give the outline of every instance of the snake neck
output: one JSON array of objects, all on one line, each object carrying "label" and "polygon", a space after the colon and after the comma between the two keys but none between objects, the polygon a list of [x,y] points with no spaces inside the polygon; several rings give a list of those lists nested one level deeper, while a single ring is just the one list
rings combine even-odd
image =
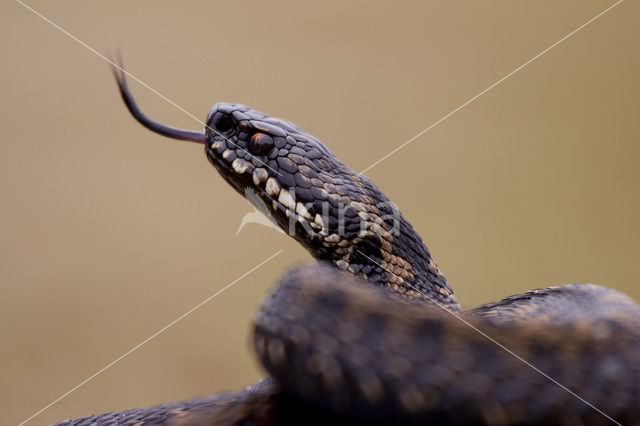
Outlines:
[{"label": "snake neck", "polygon": [[419,236],[408,222],[403,217],[400,223],[401,234],[389,236],[370,236],[353,243],[346,252],[338,252],[325,248],[309,247],[309,252],[317,259],[321,261],[327,261],[339,269],[352,273],[365,279],[369,282],[387,288],[393,292],[409,298],[436,304],[458,312],[461,309],[451,287],[433,259],[428,249]]},{"label": "snake neck", "polygon": [[347,195],[328,193],[329,207],[323,212],[325,216],[323,232],[328,236],[320,238],[301,229],[296,229],[295,238],[318,260],[328,262],[338,268],[364,278],[369,282],[386,288],[405,297],[437,304],[451,310],[457,311],[461,309],[451,287],[433,259],[428,249],[419,235],[391,201],[367,178],[354,172],[342,164],[336,164],[345,180],[344,186],[352,189]]}]

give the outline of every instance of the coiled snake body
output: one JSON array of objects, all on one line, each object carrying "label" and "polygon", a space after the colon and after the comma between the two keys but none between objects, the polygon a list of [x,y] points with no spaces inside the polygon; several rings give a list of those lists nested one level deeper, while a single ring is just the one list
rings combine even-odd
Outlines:
[{"label": "coiled snake body", "polygon": [[262,200],[279,226],[302,244],[319,263],[299,266],[286,273],[258,312],[254,328],[254,345],[259,358],[271,376],[240,392],[148,408],[81,418],[63,424],[285,424],[614,424],[640,424],[640,308],[630,298],[614,290],[599,286],[574,284],[531,291],[464,312],[418,234],[375,185],[343,164],[319,141],[292,124],[237,104],[217,104],[208,113],[205,133],[172,128],[151,120],[139,110],[128,90],[123,73],[115,71],[122,96],[132,115],[143,125],[166,136],[203,143],[208,159],[230,185],[244,196],[250,191]]}]

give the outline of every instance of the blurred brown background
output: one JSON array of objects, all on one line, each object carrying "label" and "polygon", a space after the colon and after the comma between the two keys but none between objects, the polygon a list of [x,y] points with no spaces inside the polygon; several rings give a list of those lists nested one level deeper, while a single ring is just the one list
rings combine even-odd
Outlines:
[{"label": "blurred brown background", "polygon": [[[270,285],[290,264],[310,258],[295,242],[267,228],[251,224],[235,237],[241,218],[251,207],[219,178],[198,145],[167,140],[142,128],[126,112],[106,63],[19,4],[5,1],[0,8],[3,51],[0,160],[1,228],[0,424],[17,424],[281,248],[285,252],[31,421],[34,425],[92,413],[146,405],[241,388],[263,375],[248,344],[252,314]],[[640,197],[640,107],[639,4],[628,0],[368,172],[424,237],[463,304],[468,307],[532,288],[577,281],[607,284],[640,300]],[[326,142],[345,163],[360,171],[612,4],[600,1],[534,2],[424,2],[378,5],[362,2],[323,2],[314,6],[277,2],[134,2],[30,1],[31,6],[102,53],[121,47],[128,71],[203,120],[213,102],[239,102],[292,121]],[[166,123],[198,130],[201,125],[133,81],[132,90],[146,113]]]}]

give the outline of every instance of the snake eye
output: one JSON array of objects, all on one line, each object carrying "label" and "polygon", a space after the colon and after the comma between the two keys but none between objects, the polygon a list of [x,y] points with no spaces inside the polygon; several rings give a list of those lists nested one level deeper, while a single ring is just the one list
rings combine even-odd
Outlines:
[{"label": "snake eye", "polygon": [[274,147],[274,142],[272,137],[266,134],[262,133],[255,133],[250,139],[248,144],[248,148],[250,153],[256,155],[264,155],[270,151]]},{"label": "snake eye", "polygon": [[236,130],[236,124],[234,120],[231,116],[222,114],[216,114],[212,121],[212,126],[215,131],[221,136],[228,137],[234,134]]}]

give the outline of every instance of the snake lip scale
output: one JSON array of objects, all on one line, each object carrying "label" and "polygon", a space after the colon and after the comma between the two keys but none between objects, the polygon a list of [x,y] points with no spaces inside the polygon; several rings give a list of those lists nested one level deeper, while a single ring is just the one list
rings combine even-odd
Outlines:
[{"label": "snake lip scale", "polygon": [[126,84],[124,71],[113,68],[123,100],[135,119],[149,129],[164,136],[204,144],[206,157],[225,180],[244,197],[249,191],[259,197],[281,229],[297,240],[318,262],[294,267],[285,273],[260,308],[254,320],[253,348],[270,376],[242,391],[151,407],[96,415],[65,421],[60,425],[173,424],[272,425],[322,424],[537,425],[588,425],[611,424],[640,425],[640,306],[627,296],[612,289],[591,284],[571,284],[533,290],[463,312],[451,288],[416,231],[373,182],[344,165],[325,145],[295,125],[239,104],[218,103],[209,110],[204,132],[173,128],[150,119],[137,106]]}]

